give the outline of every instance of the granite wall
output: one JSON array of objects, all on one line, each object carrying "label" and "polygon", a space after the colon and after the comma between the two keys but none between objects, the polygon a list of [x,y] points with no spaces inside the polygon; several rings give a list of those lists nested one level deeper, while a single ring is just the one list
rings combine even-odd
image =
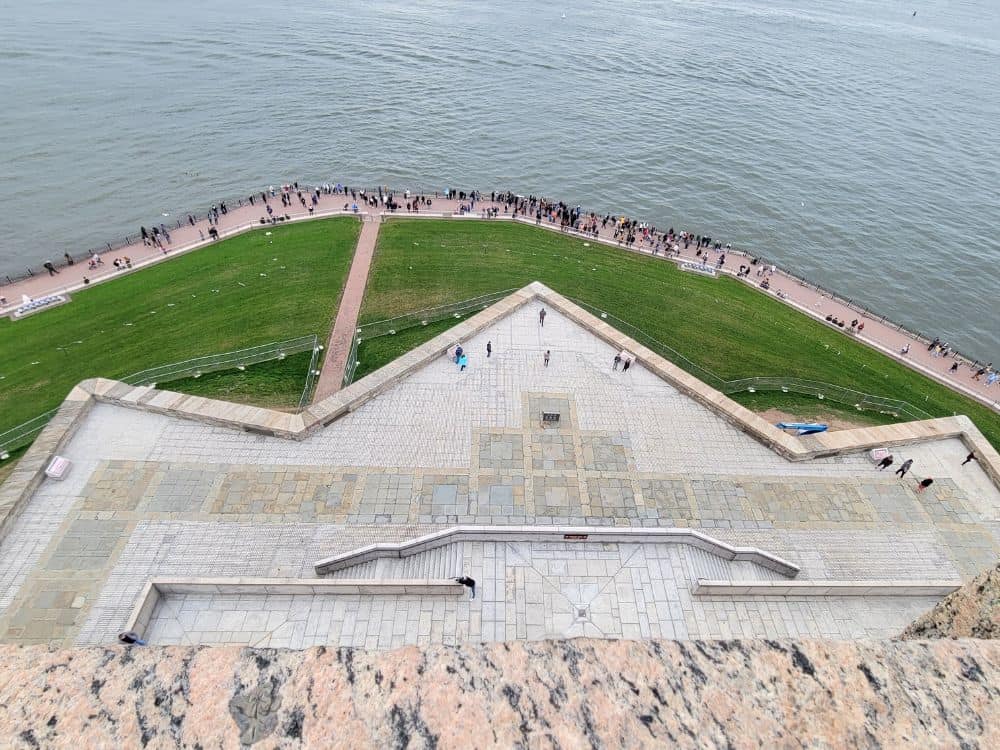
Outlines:
[{"label": "granite wall", "polygon": [[42,647],[0,647],[0,747],[104,748],[143,747],[261,748],[704,747],[1000,747],[1000,644],[991,641],[825,642],[727,641],[707,642],[574,640],[404,649],[381,653],[318,648],[302,651],[201,648],[110,647],[59,651]]},{"label": "granite wall", "polygon": [[902,634],[902,639],[958,638],[1000,639],[1000,562],[946,597],[931,610],[914,621]]}]

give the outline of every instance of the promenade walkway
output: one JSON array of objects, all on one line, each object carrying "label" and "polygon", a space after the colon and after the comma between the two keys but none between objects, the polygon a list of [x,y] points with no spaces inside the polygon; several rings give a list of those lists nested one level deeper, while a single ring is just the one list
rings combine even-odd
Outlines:
[{"label": "promenade walkway", "polygon": [[359,314],[363,300],[372,259],[375,251],[381,219],[380,215],[366,215],[355,252],[352,264],[339,305],[334,326],[328,342],[325,361],[317,384],[314,400],[319,401],[334,393],[340,389],[355,333]]},{"label": "promenade walkway", "polygon": [[[913,334],[875,316],[866,316],[810,286],[806,286],[777,270],[769,280],[771,296],[821,321],[829,314],[848,321],[858,318],[866,323],[862,334],[844,333],[943,384],[1000,412],[1000,383],[989,388],[985,379],[974,381],[968,366],[963,365],[955,375],[948,372],[953,358],[935,358]],[[211,244],[207,238],[208,222],[203,220],[192,226],[185,225],[171,232],[172,243],[165,254],[156,248],[146,247],[139,242],[104,255],[105,264],[96,271],[89,271],[85,262],[62,268],[57,276],[39,275],[0,287],[0,294],[8,300],[0,306],[0,315],[7,314],[20,303],[23,294],[32,298],[82,289],[85,275],[92,284],[109,279]],[[222,239],[257,226],[265,211],[258,200],[256,205],[234,206],[221,218],[217,226]],[[351,202],[349,196],[323,194],[311,214],[313,218],[353,214],[343,207]],[[458,210],[460,201],[434,197],[432,208],[410,215],[403,208],[392,215],[408,218],[438,218]],[[638,241],[633,248],[626,248],[613,238],[611,222],[596,238],[572,231],[564,233],[634,252],[652,256],[652,247]],[[293,206],[281,209],[278,197],[270,200],[278,214],[286,214],[293,220],[309,218],[310,212],[298,203],[293,194]],[[737,252],[727,252],[727,262],[721,273],[733,276],[743,259]],[[476,203],[477,210],[498,207],[500,219],[511,219],[503,204],[486,201]],[[132,260],[132,271],[116,271],[112,265],[112,258],[126,256]],[[384,209],[370,207],[359,202],[359,214],[364,218],[388,214]],[[693,245],[672,260],[699,262]],[[741,280],[759,289],[756,266],[751,277]],[[559,226],[544,219],[539,226],[550,231],[560,231]],[[535,226],[535,219],[519,216],[517,220]],[[899,353],[908,343],[912,347],[906,356]],[[333,376],[324,367],[327,382]],[[326,362],[332,362],[333,353],[329,351]],[[893,397],[897,394],[877,394]],[[710,251],[710,259],[717,255]]]}]

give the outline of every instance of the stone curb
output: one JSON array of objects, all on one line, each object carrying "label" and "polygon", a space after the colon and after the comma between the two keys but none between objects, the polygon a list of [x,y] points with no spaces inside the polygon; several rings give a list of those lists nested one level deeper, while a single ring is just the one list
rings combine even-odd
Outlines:
[{"label": "stone curb", "polygon": [[239,578],[178,578],[174,579],[153,579],[147,582],[140,593],[136,604],[123,629],[141,634],[145,632],[161,600],[171,594],[266,595],[459,595],[466,590],[463,585],[450,579],[397,579],[384,581],[368,579],[309,580],[297,579]]}]

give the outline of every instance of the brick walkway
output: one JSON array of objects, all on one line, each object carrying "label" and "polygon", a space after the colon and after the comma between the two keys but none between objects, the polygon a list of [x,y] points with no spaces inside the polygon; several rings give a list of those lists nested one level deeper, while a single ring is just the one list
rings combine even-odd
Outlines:
[{"label": "brick walkway", "polygon": [[[936,358],[910,334],[878,319],[866,317],[810,287],[803,286],[782,274],[780,270],[770,278],[770,295],[776,299],[778,290],[784,294],[782,302],[821,321],[829,314],[848,321],[858,318],[866,322],[863,334],[844,333],[950,388],[973,398],[996,411],[1000,411],[1000,383],[990,388],[984,379],[975,382],[967,365],[962,365],[958,373],[949,374],[952,358]],[[155,248],[144,247],[141,243],[104,254],[106,264],[95,272],[89,272],[85,263],[61,268],[58,276],[40,275],[0,287],[0,295],[7,297],[7,304],[0,304],[0,315],[7,314],[20,303],[22,293],[34,298],[46,295],[80,290],[85,274],[93,284],[121,274],[112,267],[112,258],[130,256],[135,270],[211,244],[200,237],[208,230],[208,222],[203,220],[192,227],[186,226],[171,231],[172,244],[165,255]],[[232,236],[258,225],[263,211],[259,200],[255,206],[246,205],[233,207],[219,222],[220,237]],[[349,197],[342,195],[322,195],[313,216],[349,215],[344,206]],[[432,208],[418,216],[432,218],[458,210],[459,201],[435,197]],[[623,248],[612,237],[611,223],[606,229],[602,229],[599,238],[587,237],[589,241]],[[328,365],[321,376],[319,396],[334,392],[339,388],[340,378],[335,378],[336,386],[331,390],[322,390],[333,376]],[[294,219],[308,218],[308,211],[293,200],[295,205],[280,210]],[[742,257],[730,252],[724,272],[733,276]],[[379,217],[384,211],[359,203],[359,213],[366,218]],[[502,218],[509,218],[502,204],[484,201],[476,203],[476,208],[498,207]],[[680,261],[699,261],[693,246],[681,252]],[[651,247],[638,241],[631,251],[651,255]],[[559,231],[558,225],[543,220],[540,226],[550,231]],[[900,356],[900,350],[906,343],[913,346],[907,356]],[[746,282],[757,288],[759,279],[752,274]],[[415,216],[402,210],[393,215],[404,217]],[[517,219],[534,225],[534,219]],[[275,198],[270,201],[276,207],[281,203]],[[718,256],[710,252],[711,263]],[[332,364],[332,355],[328,353],[327,362]],[[577,232],[569,232],[572,236],[581,237]],[[880,395],[892,397],[896,394],[885,393]]]},{"label": "brick walkway", "polygon": [[339,306],[334,326],[328,342],[325,360],[313,400],[318,401],[338,391],[341,387],[348,358],[357,326],[357,322],[367,283],[368,276],[377,241],[381,218],[377,215],[365,215],[353,261]]}]

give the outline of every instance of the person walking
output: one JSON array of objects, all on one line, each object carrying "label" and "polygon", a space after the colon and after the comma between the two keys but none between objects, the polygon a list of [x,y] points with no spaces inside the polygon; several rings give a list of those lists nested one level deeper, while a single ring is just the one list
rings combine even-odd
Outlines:
[{"label": "person walking", "polygon": [[486,352],[487,358],[490,358],[492,351],[492,346],[491,341],[488,341],[486,347]]},{"label": "person walking", "polygon": [[882,459],[879,463],[877,467],[879,471],[883,470],[892,464],[894,460],[893,456],[890,454]]},{"label": "person walking", "polygon": [[467,355],[463,354],[458,358],[458,363],[460,367],[460,371],[465,371],[467,364],[468,358],[467,360]]},{"label": "person walking", "polygon": [[976,456],[975,451],[971,451],[964,460],[961,465],[963,466],[974,460],[978,461],[978,457]]},{"label": "person walking", "polygon": [[622,359],[620,354],[615,354],[613,361],[613,371],[617,371],[621,363]]},{"label": "person walking", "polygon": [[630,368],[632,360],[629,358],[625,358],[623,362],[622,372],[626,372]]},{"label": "person walking", "polygon": [[54,265],[51,261],[47,261],[43,263],[43,267],[47,270],[50,276],[56,275],[60,272],[55,269]]},{"label": "person walking", "polygon": [[550,359],[550,350],[546,350],[544,354],[543,361],[544,367],[548,367]]},{"label": "person walking", "polygon": [[541,327],[544,327],[544,323],[546,315],[546,311],[543,307],[539,312],[539,322]]},{"label": "person walking", "polygon": [[934,480],[931,478],[924,478],[918,485],[917,492],[918,494],[924,492],[928,487],[932,485]]},{"label": "person walking", "polygon": [[913,459],[907,459],[898,470],[894,473],[902,478],[903,478],[910,469],[913,463]]},{"label": "person walking", "polygon": [[476,582],[473,578],[466,576],[462,576],[454,578],[456,582],[470,589],[471,593],[470,599],[475,599],[476,586]]}]

